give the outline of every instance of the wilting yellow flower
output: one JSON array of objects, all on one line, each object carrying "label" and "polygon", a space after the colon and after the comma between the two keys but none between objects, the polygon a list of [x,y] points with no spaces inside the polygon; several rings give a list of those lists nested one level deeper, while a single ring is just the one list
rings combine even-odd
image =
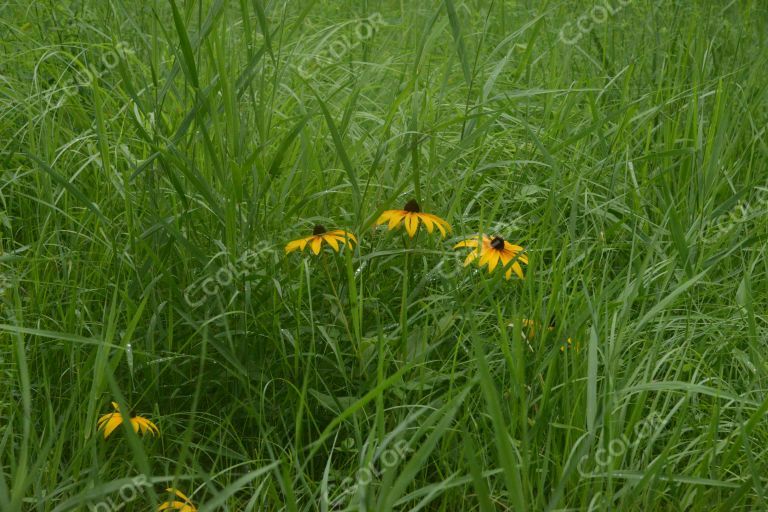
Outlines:
[{"label": "wilting yellow flower", "polygon": [[524,249],[520,246],[514,245],[497,236],[492,239],[485,235],[482,235],[481,241],[476,238],[467,239],[455,245],[454,249],[465,247],[475,248],[469,254],[464,262],[464,266],[469,265],[472,261],[478,260],[478,266],[482,266],[487,265],[489,274],[495,269],[500,261],[503,269],[511,263],[505,274],[506,279],[510,279],[511,275],[513,271],[520,279],[524,278],[522,268],[520,263],[528,264],[528,257],[523,253]]},{"label": "wilting yellow flower", "polygon": [[[530,319],[522,319],[522,324],[523,328],[528,328],[527,337],[530,338],[534,338],[536,333],[536,324],[534,320]],[[554,321],[547,326],[547,331],[554,331],[555,328]]]},{"label": "wilting yellow flower", "polygon": [[[105,440],[122,422],[122,414],[120,413],[119,406],[116,402],[111,402],[115,412],[105,414],[100,417],[97,422],[97,429],[102,430]],[[144,434],[148,432],[152,435],[159,434],[159,430],[154,423],[141,416],[134,416],[128,419],[135,432]]]},{"label": "wilting yellow flower", "polygon": [[415,236],[420,222],[426,226],[428,232],[432,233],[436,225],[441,233],[442,237],[446,237],[446,232],[451,232],[451,227],[446,221],[435,215],[421,212],[420,207],[416,201],[412,199],[407,202],[402,210],[386,210],[379,216],[376,222],[377,225],[388,223],[388,229],[392,230],[402,222],[411,239]]},{"label": "wilting yellow flower", "polygon": [[575,349],[576,352],[579,352],[580,348],[580,346],[578,342],[577,341],[574,345],[572,338],[568,337],[566,343],[560,346],[560,351],[564,353],[566,349]]},{"label": "wilting yellow flower", "polygon": [[174,494],[184,501],[170,500],[160,504],[157,510],[159,511],[166,510],[177,510],[183,512],[197,512],[197,508],[192,503],[188,497],[175,488],[167,488],[166,491]]},{"label": "wilting yellow flower", "polygon": [[285,247],[286,254],[297,250],[304,250],[307,244],[315,255],[319,254],[323,242],[327,243],[334,251],[339,252],[340,249],[339,242],[346,243],[351,247],[358,241],[353,234],[343,230],[326,231],[325,227],[321,225],[316,225],[311,236],[291,241]]}]

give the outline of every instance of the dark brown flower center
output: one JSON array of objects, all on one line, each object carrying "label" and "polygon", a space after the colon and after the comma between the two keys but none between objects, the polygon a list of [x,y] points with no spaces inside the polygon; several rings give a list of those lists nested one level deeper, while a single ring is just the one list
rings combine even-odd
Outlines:
[{"label": "dark brown flower center", "polygon": [[501,250],[505,247],[505,242],[503,238],[497,236],[497,237],[493,238],[490,244],[491,247],[496,250]]},{"label": "dark brown flower center", "polygon": [[317,226],[316,224],[313,230],[313,235],[320,235],[325,233],[326,232],[326,228],[322,225],[318,224]]},{"label": "dark brown flower center", "polygon": [[410,199],[405,205],[403,209],[404,210],[408,212],[414,213],[418,213],[421,211],[420,208],[419,204],[414,199]]}]

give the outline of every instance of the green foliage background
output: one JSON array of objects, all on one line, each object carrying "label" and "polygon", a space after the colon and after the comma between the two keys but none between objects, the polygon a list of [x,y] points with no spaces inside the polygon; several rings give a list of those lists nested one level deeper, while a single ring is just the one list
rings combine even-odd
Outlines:
[{"label": "green foliage background", "polygon": [[[766,283],[768,5],[758,0],[606,1],[613,9],[600,24],[599,1],[305,0],[45,1],[0,3],[0,294],[0,510],[50,511],[109,509],[151,510],[173,485],[189,495],[200,510],[765,510],[768,386]],[[456,240],[490,232],[526,247],[530,260],[524,281],[461,266],[464,252],[450,250]],[[422,230],[415,240],[373,225],[379,213],[414,199],[455,228],[446,240]],[[351,252],[284,256],[284,243],[309,234],[314,224],[354,231],[362,243]],[[160,437],[137,437],[124,428],[105,441],[94,426],[113,400],[158,423]],[[523,318],[556,325],[526,338],[518,327]],[[129,501],[119,492],[139,474],[149,479]],[[582,19],[577,43],[565,43],[560,33],[574,34]]]}]

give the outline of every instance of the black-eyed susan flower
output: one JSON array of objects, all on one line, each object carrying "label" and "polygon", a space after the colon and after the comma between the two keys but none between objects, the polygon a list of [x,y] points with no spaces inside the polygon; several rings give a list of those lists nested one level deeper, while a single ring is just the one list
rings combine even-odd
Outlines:
[{"label": "black-eyed susan flower", "polygon": [[451,226],[443,219],[435,215],[421,212],[420,205],[412,199],[407,202],[402,210],[386,210],[379,216],[376,222],[377,225],[388,223],[388,230],[392,230],[402,223],[411,238],[415,236],[420,222],[424,224],[428,232],[432,233],[436,225],[442,236],[445,237],[447,232],[451,232]]},{"label": "black-eyed susan flower", "polygon": [[[115,412],[105,414],[100,417],[97,422],[97,429],[103,431],[103,435],[105,439],[122,423],[122,415],[120,411],[119,406],[116,402],[111,402]],[[155,424],[146,418],[139,416],[132,416],[129,420],[135,432],[143,434],[148,432],[152,435],[159,434],[159,430]]]},{"label": "black-eyed susan flower", "polygon": [[340,243],[345,243],[351,247],[358,241],[353,234],[343,230],[337,230],[327,231],[325,227],[321,225],[316,225],[311,236],[291,241],[285,247],[286,254],[297,250],[303,250],[308,246],[315,255],[319,254],[321,247],[324,242],[332,248],[335,252],[339,252],[340,248]]},{"label": "black-eyed susan flower", "polygon": [[528,257],[523,253],[524,249],[520,246],[511,244],[498,236],[491,238],[483,234],[480,238],[470,238],[456,244],[453,249],[465,247],[473,248],[474,250],[470,252],[464,262],[464,267],[477,260],[479,267],[487,265],[489,273],[493,271],[497,266],[500,261],[503,269],[508,266],[505,276],[509,280],[513,271],[520,279],[524,278],[522,268],[520,263],[528,264]]},{"label": "black-eyed susan flower", "polygon": [[166,491],[173,494],[182,500],[171,499],[159,505],[157,511],[169,510],[176,510],[182,512],[197,512],[197,508],[193,504],[189,498],[176,488],[167,488]]}]

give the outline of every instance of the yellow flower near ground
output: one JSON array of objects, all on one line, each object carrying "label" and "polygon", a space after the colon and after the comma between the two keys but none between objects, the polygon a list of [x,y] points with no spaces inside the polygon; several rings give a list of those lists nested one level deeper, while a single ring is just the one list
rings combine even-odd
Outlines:
[{"label": "yellow flower near ground", "polygon": [[158,506],[158,511],[169,510],[174,510],[182,512],[197,512],[197,508],[192,503],[190,499],[180,491],[174,488],[167,488],[166,491],[174,494],[183,501],[180,501],[172,499],[163,503]]},{"label": "yellow flower near ground", "polygon": [[560,346],[560,351],[563,352],[568,349],[575,349],[576,352],[579,352],[580,348],[580,345],[577,341],[574,345],[572,338],[568,337],[566,343]]},{"label": "yellow flower near ground", "polygon": [[453,249],[468,247],[475,249],[469,253],[464,262],[464,267],[477,260],[479,267],[487,266],[489,274],[497,267],[500,261],[504,269],[509,265],[505,275],[506,279],[510,279],[513,271],[521,279],[525,278],[520,263],[528,264],[528,258],[524,253],[524,248],[510,243],[498,236],[491,238],[485,235],[479,237],[470,238],[456,244]]},{"label": "yellow flower near ground", "polygon": [[[97,422],[97,429],[103,431],[104,440],[122,423],[122,415],[120,411],[119,406],[116,402],[111,402],[115,412],[105,414],[100,417]],[[159,434],[159,429],[152,421],[140,416],[134,416],[128,419],[135,432],[143,434],[148,433],[152,435]]]},{"label": "yellow flower near ground", "polygon": [[413,199],[408,201],[402,210],[386,210],[379,216],[376,222],[377,226],[388,222],[388,230],[392,230],[402,223],[411,238],[415,236],[420,222],[424,224],[428,232],[432,233],[436,225],[443,238],[451,231],[451,226],[443,219],[435,215],[421,212],[420,205]]},{"label": "yellow flower near ground", "polygon": [[[527,328],[527,337],[531,339],[535,337],[536,333],[536,322],[531,319],[522,319],[522,324],[523,328]],[[555,330],[555,326],[552,322],[547,326],[547,330],[551,332]]]},{"label": "yellow flower near ground", "polygon": [[311,236],[306,237],[291,241],[285,247],[285,253],[287,254],[297,250],[303,251],[308,246],[315,255],[319,254],[321,247],[324,242],[332,248],[335,252],[339,252],[340,248],[339,243],[345,243],[351,247],[358,241],[353,234],[343,230],[339,230],[327,231],[325,227],[321,225],[316,225]]}]

